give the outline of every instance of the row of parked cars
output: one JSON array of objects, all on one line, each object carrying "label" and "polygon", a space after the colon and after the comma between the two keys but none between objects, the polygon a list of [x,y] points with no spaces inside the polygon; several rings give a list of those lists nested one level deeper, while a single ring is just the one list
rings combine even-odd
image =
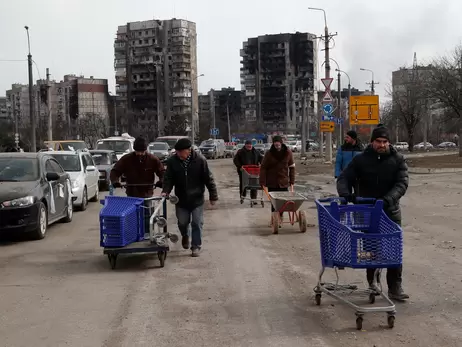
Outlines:
[{"label": "row of parked cars", "polygon": [[[436,149],[453,149],[457,148],[457,144],[453,142],[445,141],[435,146],[429,142],[421,142],[413,146],[413,149],[418,150],[429,149],[427,150]],[[408,151],[409,149],[409,144],[406,142],[397,142],[394,146],[397,150],[402,151]]]}]

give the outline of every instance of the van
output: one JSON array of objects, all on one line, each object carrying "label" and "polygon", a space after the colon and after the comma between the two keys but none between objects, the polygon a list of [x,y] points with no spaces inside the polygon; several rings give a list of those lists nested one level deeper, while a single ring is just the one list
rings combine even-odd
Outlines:
[{"label": "van", "polygon": [[96,150],[110,150],[115,152],[118,160],[126,154],[134,151],[134,147],[133,149],[135,139],[129,135],[125,133],[120,136],[116,136],[98,140],[96,146]]},{"label": "van", "polygon": [[226,152],[226,147],[225,143],[223,139],[210,139],[202,142],[200,147],[199,148],[201,152],[201,153],[205,158],[210,159],[225,158]]},{"label": "van", "polygon": [[164,142],[168,144],[170,149],[170,150],[174,150],[175,145],[179,139],[186,138],[190,138],[187,136],[180,136],[174,135],[176,136],[161,136],[157,138],[156,138],[155,142]]}]

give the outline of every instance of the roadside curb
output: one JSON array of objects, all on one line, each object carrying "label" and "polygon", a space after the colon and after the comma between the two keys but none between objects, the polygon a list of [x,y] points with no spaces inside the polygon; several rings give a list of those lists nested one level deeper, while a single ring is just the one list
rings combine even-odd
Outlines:
[{"label": "roadside curb", "polygon": [[451,173],[455,173],[462,172],[462,168],[431,168],[411,167],[413,168],[408,168],[408,172],[412,174],[436,174]]}]

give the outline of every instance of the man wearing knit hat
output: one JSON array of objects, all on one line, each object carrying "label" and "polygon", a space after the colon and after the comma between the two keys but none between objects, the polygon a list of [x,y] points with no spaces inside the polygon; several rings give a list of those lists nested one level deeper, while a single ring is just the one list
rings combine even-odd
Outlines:
[{"label": "man wearing knit hat", "polygon": [[[267,151],[263,159],[260,170],[260,183],[263,188],[267,188],[268,191],[289,191],[289,186],[293,192],[295,176],[295,165],[292,152],[290,150],[283,142],[282,137],[277,135],[272,138],[273,143],[269,151]],[[279,221],[274,221],[278,223],[282,222],[282,214],[280,214]],[[271,213],[276,212],[271,203]]]},{"label": "man wearing knit hat", "polygon": [[[371,143],[362,154],[355,156],[347,167],[340,174],[337,181],[337,189],[339,196],[346,198],[349,202],[355,202],[355,196],[359,197],[380,199],[383,200],[385,212],[390,219],[401,226],[402,219],[400,205],[400,200],[407,191],[409,180],[407,165],[403,156],[389,143],[389,132],[387,128],[383,126],[379,126],[373,130],[371,138]],[[396,300],[405,300],[410,297],[403,291],[402,284],[402,267],[397,268],[388,268],[387,273],[388,294],[390,298]],[[367,269],[367,278],[372,290],[377,290],[374,281],[374,269]],[[355,191],[353,196],[353,187]]]},{"label": "man wearing knit hat", "polygon": [[[180,201],[175,205],[178,222],[178,227],[182,235],[182,245],[185,250],[191,248],[193,257],[198,257],[202,246],[202,233],[203,223],[204,199],[205,187],[209,192],[209,200],[211,205],[214,205],[218,198],[217,190],[213,175],[209,169],[207,161],[201,154],[191,150],[192,144],[188,138],[183,138],[178,140],[175,146],[175,155],[169,158],[166,163],[167,169],[164,178],[162,195],[165,196],[169,195],[175,186],[175,194]],[[188,233],[191,224],[191,247]]]},{"label": "man wearing knit hat", "polygon": [[335,166],[335,178],[337,178],[340,174],[348,165],[355,156],[362,152],[362,148],[357,135],[356,131],[351,130],[346,133],[344,143],[337,151]]},{"label": "man wearing knit hat", "polygon": [[[260,152],[253,147],[251,140],[246,140],[243,148],[237,151],[233,161],[234,165],[236,166],[239,178],[240,193],[241,203],[246,196],[246,187],[243,187],[242,183],[242,166],[247,165],[257,165],[261,164],[263,158]],[[256,204],[257,194],[257,189],[251,189],[250,193],[252,204]]]}]

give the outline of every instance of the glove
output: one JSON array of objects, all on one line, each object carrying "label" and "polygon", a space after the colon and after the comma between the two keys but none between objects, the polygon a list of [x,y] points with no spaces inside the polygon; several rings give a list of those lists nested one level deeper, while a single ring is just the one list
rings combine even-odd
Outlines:
[{"label": "glove", "polygon": [[112,186],[115,188],[121,188],[122,186],[120,182],[114,182],[113,184],[112,182]]},{"label": "glove", "polygon": [[154,186],[157,188],[162,188],[163,187],[162,183],[163,182],[159,180],[159,181],[156,182]]}]

